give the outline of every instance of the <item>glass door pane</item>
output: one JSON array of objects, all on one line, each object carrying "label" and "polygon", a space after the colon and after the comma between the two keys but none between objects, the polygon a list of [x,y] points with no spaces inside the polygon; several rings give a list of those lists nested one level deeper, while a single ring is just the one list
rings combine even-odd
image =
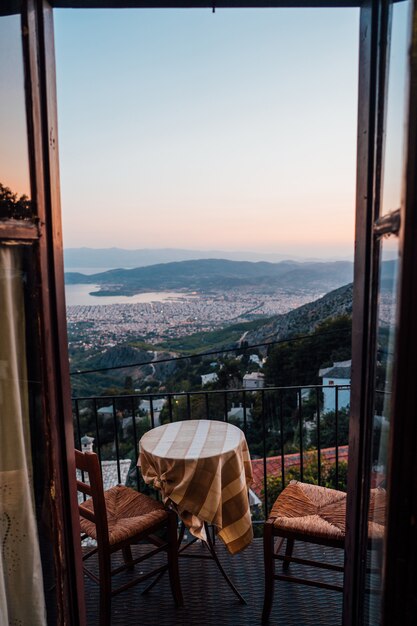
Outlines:
[{"label": "glass door pane", "polygon": [[377,282],[375,328],[375,357],[373,410],[370,463],[370,491],[368,521],[368,552],[365,597],[364,623],[369,626],[382,624],[381,603],[383,588],[382,574],[384,565],[386,522],[386,487],[389,482],[388,470],[389,462],[389,445],[392,427],[391,396],[397,326],[397,296],[400,255],[397,223],[394,218],[399,209],[403,209],[404,144],[408,119],[406,114],[409,56],[410,11],[411,1],[405,0],[389,5],[386,87],[385,94],[381,94],[384,119],[380,198],[380,215],[379,226],[385,224],[383,236],[376,230],[374,259],[378,259],[374,275]]},{"label": "glass door pane", "polygon": [[379,287],[377,308],[376,363],[376,374],[373,422],[372,426],[371,465],[370,471],[371,479],[370,505],[368,519],[368,555],[365,606],[365,624],[379,625],[381,621],[381,589],[382,585],[381,572],[384,555],[385,523],[385,508],[388,461],[388,448],[390,432],[391,414],[392,373],[395,348],[398,265],[398,237],[393,236],[382,241],[379,272]]},{"label": "glass door pane", "polygon": [[384,150],[384,163],[381,196],[381,215],[400,208],[402,201],[402,187],[404,164],[404,145],[406,129],[406,105],[408,97],[408,69],[410,18],[411,1],[403,0],[393,4],[391,8],[392,13],[391,34],[389,46],[388,69],[388,79],[385,110]]},{"label": "glass door pane", "polygon": [[0,218],[21,217],[28,216],[30,189],[27,134],[24,81],[23,59],[21,39],[21,20],[20,15],[0,16],[0,139]]}]

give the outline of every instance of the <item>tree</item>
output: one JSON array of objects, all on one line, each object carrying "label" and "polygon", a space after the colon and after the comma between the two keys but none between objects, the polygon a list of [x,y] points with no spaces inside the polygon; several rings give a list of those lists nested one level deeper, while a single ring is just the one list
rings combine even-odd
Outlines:
[{"label": "tree", "polygon": [[[336,445],[336,423],[335,412],[331,411],[321,416],[320,421],[320,448],[332,447]],[[349,410],[345,408],[338,411],[338,428],[337,445],[348,445],[349,429]],[[310,434],[310,444],[315,447],[318,445],[317,428],[314,428]]]},{"label": "tree", "polygon": [[295,336],[290,341],[278,345],[270,351],[264,368],[266,383],[271,386],[309,385],[319,383],[318,374],[320,367],[330,365],[337,360],[345,360],[351,358],[351,317],[343,315],[324,322],[317,326],[316,330],[307,338],[299,339]]},{"label": "tree", "polygon": [[125,377],[124,388],[127,391],[133,391],[133,380],[132,376],[129,375]]},{"label": "tree", "polygon": [[0,217],[22,219],[31,217],[32,213],[32,204],[28,196],[24,195],[18,197],[16,193],[14,193],[7,187],[0,183]]},{"label": "tree", "polygon": [[242,382],[241,363],[235,359],[225,359],[221,368],[218,374],[218,380],[216,384],[216,389],[233,389],[241,387]]}]

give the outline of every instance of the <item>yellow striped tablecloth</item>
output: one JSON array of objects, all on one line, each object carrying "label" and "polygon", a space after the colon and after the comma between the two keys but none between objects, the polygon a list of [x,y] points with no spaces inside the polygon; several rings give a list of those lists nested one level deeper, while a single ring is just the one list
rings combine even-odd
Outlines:
[{"label": "yellow striped tablecloth", "polygon": [[152,429],[143,436],[140,442],[140,454],[138,462],[145,482],[161,490],[165,502],[172,501],[179,515],[194,536],[206,540],[204,521],[215,525],[222,540],[231,554],[241,551],[251,542],[253,536],[251,518],[248,499],[248,489],[252,481],[252,469],[248,447],[243,432],[235,426],[224,422],[204,420],[190,420],[179,422],[175,422]]}]

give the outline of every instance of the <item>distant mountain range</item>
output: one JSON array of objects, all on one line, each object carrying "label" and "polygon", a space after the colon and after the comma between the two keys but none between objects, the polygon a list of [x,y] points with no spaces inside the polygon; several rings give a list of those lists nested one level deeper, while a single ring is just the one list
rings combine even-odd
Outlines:
[{"label": "distant mountain range", "polygon": [[322,262],[307,262],[283,261],[276,263],[262,262],[232,261],[224,259],[200,259],[196,260],[166,263],[132,269],[116,269],[89,275],[78,273],[66,273],[65,278],[67,284],[92,284],[100,286],[100,291],[94,295],[129,295],[150,291],[181,290],[204,292],[212,290],[224,290],[236,288],[260,288],[266,293],[278,288],[293,290],[321,291],[326,292],[352,281],[353,275],[353,263],[348,261]]},{"label": "distant mountain range", "polygon": [[193,250],[168,248],[156,249],[143,249],[131,250],[114,247],[98,249],[83,247],[81,248],[68,248],[64,250],[64,256],[65,266],[71,270],[79,268],[87,268],[99,270],[103,268],[135,268],[158,264],[190,260],[219,258],[228,260],[257,262],[264,261],[275,263],[283,260],[316,261],[320,259],[302,258],[298,256],[278,253],[267,253],[248,251]]}]

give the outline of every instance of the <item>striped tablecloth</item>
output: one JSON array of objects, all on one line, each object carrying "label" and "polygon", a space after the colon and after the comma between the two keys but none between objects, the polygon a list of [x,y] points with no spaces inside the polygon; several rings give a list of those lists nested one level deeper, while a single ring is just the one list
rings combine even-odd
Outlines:
[{"label": "striped tablecloth", "polygon": [[168,424],[152,429],[143,436],[140,442],[140,454],[138,462],[145,482],[161,490],[165,502],[170,501],[174,504],[180,516],[193,535],[206,540],[204,521],[215,525],[219,536],[232,554],[242,551],[251,541],[253,536],[248,497],[248,489],[252,481],[252,469],[249,452],[244,434],[239,428],[224,422],[204,420],[190,420]]}]

